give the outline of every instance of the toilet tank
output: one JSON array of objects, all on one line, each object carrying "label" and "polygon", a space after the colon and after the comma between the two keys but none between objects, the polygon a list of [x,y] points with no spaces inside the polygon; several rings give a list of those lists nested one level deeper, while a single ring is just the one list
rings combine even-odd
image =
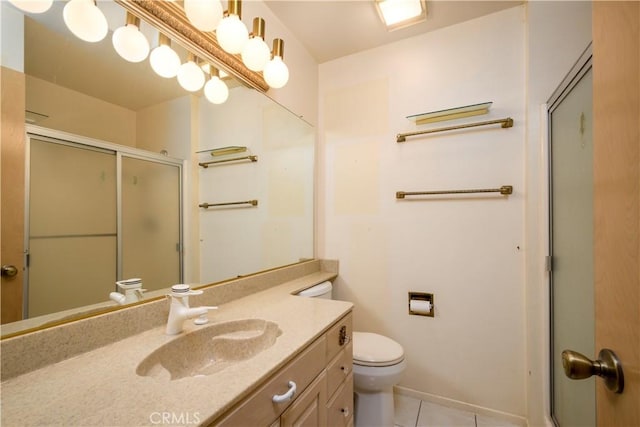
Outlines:
[{"label": "toilet tank", "polygon": [[305,297],[314,297],[319,298],[332,299],[332,286],[331,282],[327,281],[306,289],[298,293],[297,295]]}]

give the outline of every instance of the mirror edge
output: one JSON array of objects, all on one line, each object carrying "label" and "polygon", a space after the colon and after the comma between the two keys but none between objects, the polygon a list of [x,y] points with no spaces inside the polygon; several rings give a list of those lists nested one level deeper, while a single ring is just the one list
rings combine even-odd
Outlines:
[{"label": "mirror edge", "polygon": [[249,70],[238,56],[227,53],[218,45],[214,32],[203,32],[195,28],[189,21],[183,9],[178,5],[171,1],[145,0],[113,0],[125,9],[155,27],[173,40],[178,42],[201,59],[208,61],[232,75],[247,85],[263,93],[267,91],[269,87],[260,73]]},{"label": "mirror edge", "polygon": [[[52,328],[74,322],[114,312],[124,308],[130,308],[161,300],[166,297],[162,295],[129,304],[125,307],[121,306],[113,306],[102,309],[98,309],[81,314],[53,321],[29,328],[18,331],[8,333],[0,336],[0,342],[12,338]],[[263,270],[219,281],[206,284],[197,285],[192,289],[199,290],[203,290],[226,284],[235,281],[249,278],[278,270],[283,269],[310,262],[317,261],[317,258],[313,257],[309,258],[301,258],[300,261]]]}]

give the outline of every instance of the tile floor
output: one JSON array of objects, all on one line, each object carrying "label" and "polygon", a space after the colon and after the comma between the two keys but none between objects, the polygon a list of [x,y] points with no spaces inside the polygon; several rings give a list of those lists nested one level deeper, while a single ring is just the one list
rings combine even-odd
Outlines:
[{"label": "tile floor", "polygon": [[394,397],[395,413],[394,420],[395,427],[518,427],[516,424],[463,410],[455,409],[403,395],[396,394]]}]

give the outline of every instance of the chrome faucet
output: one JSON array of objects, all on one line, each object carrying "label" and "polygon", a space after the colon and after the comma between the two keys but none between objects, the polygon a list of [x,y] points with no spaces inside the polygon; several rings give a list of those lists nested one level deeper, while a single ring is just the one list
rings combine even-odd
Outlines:
[{"label": "chrome faucet", "polygon": [[171,335],[180,334],[183,330],[183,325],[185,320],[189,319],[198,318],[195,323],[198,324],[203,324],[207,322],[206,315],[210,310],[218,309],[214,306],[204,306],[191,308],[189,305],[189,296],[202,294],[202,291],[191,290],[189,285],[183,284],[178,284],[171,287],[171,293],[166,296],[171,300],[169,315],[166,328],[166,334]]}]

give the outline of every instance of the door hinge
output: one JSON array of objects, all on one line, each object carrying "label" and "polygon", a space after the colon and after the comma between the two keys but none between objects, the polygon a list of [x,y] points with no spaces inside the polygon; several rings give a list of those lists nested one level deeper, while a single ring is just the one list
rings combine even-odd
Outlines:
[{"label": "door hinge", "polygon": [[553,257],[551,256],[545,256],[545,271],[550,272],[553,270]]}]

